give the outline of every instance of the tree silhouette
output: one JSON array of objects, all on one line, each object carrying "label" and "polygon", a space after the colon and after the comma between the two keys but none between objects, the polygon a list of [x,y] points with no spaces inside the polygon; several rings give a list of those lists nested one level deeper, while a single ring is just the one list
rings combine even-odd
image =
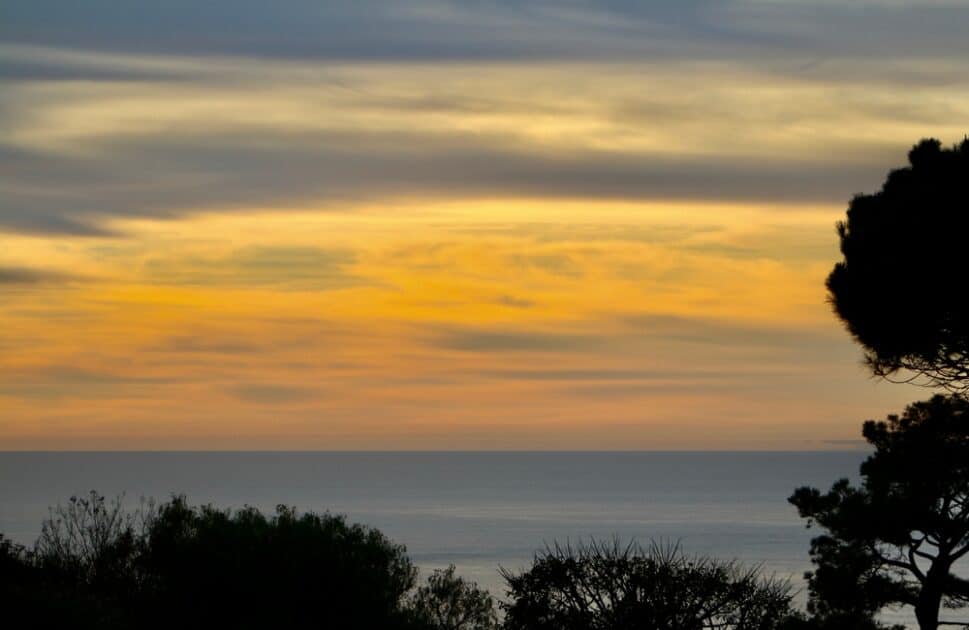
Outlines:
[{"label": "tree silhouette", "polygon": [[14,602],[25,605],[35,606],[42,602],[33,596],[38,591],[36,583],[37,572],[30,560],[29,555],[26,549],[0,534],[0,602],[8,605],[0,608],[0,613],[3,617],[16,623],[17,619],[11,619],[12,613],[10,603]]},{"label": "tree silhouette", "polygon": [[904,371],[924,384],[944,387],[965,393],[969,390],[969,302],[965,295],[969,270],[969,257],[965,256],[969,227],[969,138],[951,149],[944,149],[938,140],[923,140],[909,152],[909,166],[890,172],[879,193],[855,196],[847,211],[847,220],[838,224],[843,260],[836,265],[827,280],[831,303],[855,339],[866,349],[866,361],[875,375],[889,377]]},{"label": "tree silhouette", "polygon": [[498,630],[498,621],[494,598],[485,590],[455,574],[455,566],[451,564],[448,568],[434,571],[428,578],[425,584],[419,587],[411,597],[410,609],[419,622],[434,630]]},{"label": "tree silhouette", "polygon": [[325,514],[302,513],[281,505],[272,517],[250,507],[234,511],[217,509],[210,506],[192,508],[180,497],[162,506],[148,531],[145,550],[140,560],[146,575],[155,582],[149,594],[157,606],[165,609],[170,618],[158,627],[170,627],[184,618],[196,627],[268,628],[290,626],[324,628],[375,627],[391,629],[405,626],[401,604],[406,593],[414,586],[416,572],[402,547],[391,542],[376,529],[347,523],[343,517]]},{"label": "tree silhouette", "polygon": [[140,542],[138,536],[143,533],[151,514],[152,505],[143,503],[139,510],[125,511],[121,496],[110,500],[92,490],[87,496],[70,498],[66,504],[51,509],[49,517],[44,521],[33,554],[38,565],[47,572],[59,575],[62,580],[84,585],[104,593],[115,592],[124,585],[135,581],[135,560]]},{"label": "tree silhouette", "polygon": [[96,492],[53,510],[34,549],[28,552],[0,537],[0,598],[7,604],[3,620],[18,628],[200,628],[368,628],[425,630],[426,626],[411,621],[405,608],[406,596],[415,584],[416,572],[404,550],[375,529],[348,523],[341,516],[299,513],[282,505],[269,517],[250,507],[234,510],[189,506],[181,496],[148,511],[126,512],[118,499],[110,502]]},{"label": "tree silhouette", "polygon": [[885,422],[866,421],[862,435],[876,450],[861,466],[862,486],[854,488],[847,479],[838,481],[827,494],[806,486],[797,490],[790,499],[803,517],[827,530],[812,541],[811,554],[817,569],[809,575],[812,612],[822,618],[865,619],[887,605],[899,604],[913,606],[921,630],[937,630],[941,606],[960,607],[969,604],[969,581],[958,577],[953,568],[969,554],[969,402],[961,397],[937,395],[928,401],[911,404],[901,416],[891,414]]},{"label": "tree silhouette", "polygon": [[789,585],[784,582],[760,578],[756,570],[744,569],[733,563],[684,556],[678,547],[662,547],[655,544],[644,550],[637,545],[593,543],[576,547],[555,545],[536,556],[532,568],[519,574],[502,570],[512,600],[505,606],[504,630],[626,630],[632,628],[654,628],[692,630],[772,630],[781,627],[792,616]]}]

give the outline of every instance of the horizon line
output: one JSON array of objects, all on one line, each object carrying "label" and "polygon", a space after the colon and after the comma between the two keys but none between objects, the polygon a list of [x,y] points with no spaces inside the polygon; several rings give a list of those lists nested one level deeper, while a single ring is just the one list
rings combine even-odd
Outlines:
[{"label": "horizon line", "polygon": [[850,448],[786,449],[32,449],[0,449],[0,454],[144,454],[187,453],[210,454],[385,454],[512,454],[518,453],[525,454],[574,454],[627,453],[631,454],[648,453],[824,453],[855,452],[867,450],[867,445],[863,443],[856,447]]}]

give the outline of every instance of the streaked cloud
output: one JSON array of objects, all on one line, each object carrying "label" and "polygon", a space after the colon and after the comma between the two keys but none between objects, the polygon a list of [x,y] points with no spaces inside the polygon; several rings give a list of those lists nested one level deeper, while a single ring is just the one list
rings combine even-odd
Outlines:
[{"label": "streaked cloud", "polygon": [[310,400],[318,395],[311,389],[272,384],[247,383],[231,386],[229,392],[243,401],[261,404],[286,404]]},{"label": "streaked cloud", "polygon": [[858,2],[747,0],[696,0],[641,3],[628,0],[591,3],[556,0],[512,1],[485,4],[445,0],[418,0],[404,4],[365,0],[329,2],[323,5],[306,0],[290,0],[270,6],[251,1],[199,4],[185,0],[162,3],[138,3],[122,8],[107,0],[91,0],[82,7],[66,0],[39,0],[6,8],[2,34],[5,41],[43,45],[57,44],[104,50],[227,56],[246,55],[324,60],[400,60],[616,58],[667,58],[671,56],[754,56],[768,50],[777,57],[823,51],[833,56],[883,54],[891,41],[889,50],[934,56],[964,50],[965,5],[957,0],[919,2],[868,0]]},{"label": "streaked cloud", "polygon": [[[116,220],[134,217],[169,218],[205,212],[241,212],[253,206],[345,210],[407,199],[506,198],[728,201],[790,203],[843,203],[851,194],[877,185],[885,164],[899,160],[914,139],[931,134],[953,141],[961,137],[969,86],[957,59],[904,59],[893,65],[895,80],[884,80],[872,59],[841,60],[828,71],[778,72],[746,59],[602,61],[431,63],[312,63],[298,59],[214,58],[90,52],[9,44],[0,49],[18,68],[36,58],[44,68],[61,62],[71,72],[95,72],[83,80],[56,77],[10,80],[0,107],[1,151],[7,168],[0,176],[0,227],[21,232],[100,236],[117,233]],[[98,78],[96,73],[146,73],[139,81]],[[579,75],[587,88],[577,94],[571,83]]]},{"label": "streaked cloud", "polygon": [[4,378],[0,390],[0,398],[9,397],[52,402],[63,400],[120,399],[133,398],[145,400],[159,394],[156,388],[176,382],[176,378],[126,374],[100,369],[83,368],[66,365],[45,365],[32,368],[13,370],[4,370]]},{"label": "streaked cloud", "polygon": [[872,382],[861,367],[859,353],[828,311],[822,282],[838,253],[833,226],[853,193],[874,189],[921,136],[960,141],[969,118],[968,7],[962,2],[728,0],[476,3],[450,0],[320,2],[137,2],[37,0],[4,7],[0,27],[0,349],[0,443],[6,448],[791,448],[851,445],[858,420],[894,410],[921,392]]},{"label": "streaked cloud", "polygon": [[57,284],[67,282],[75,281],[79,279],[66,272],[23,267],[8,267],[0,266],[0,287],[7,286],[26,286],[45,285],[53,283]]},{"label": "streaked cloud", "polygon": [[210,354],[247,354],[256,353],[263,349],[258,345],[247,341],[229,338],[225,336],[221,338],[214,338],[206,336],[198,336],[180,335],[165,340],[160,344],[147,350],[151,351],[169,353]]},{"label": "streaked cloud", "polygon": [[601,339],[597,336],[577,334],[552,334],[534,331],[523,331],[519,332],[488,330],[455,330],[436,335],[431,343],[435,346],[443,349],[474,352],[566,352],[592,348],[601,344]]},{"label": "streaked cloud", "polygon": [[308,247],[253,246],[227,252],[223,255],[204,255],[168,257],[158,256],[148,258],[143,262],[142,271],[147,281],[188,286],[230,285],[251,287],[260,286],[271,286],[284,290],[324,290],[364,284],[364,279],[355,277],[350,269],[355,261],[354,253],[348,250]]},{"label": "streaked cloud", "polygon": [[530,308],[536,305],[534,301],[509,295],[503,295],[496,298],[499,304],[513,308]]}]

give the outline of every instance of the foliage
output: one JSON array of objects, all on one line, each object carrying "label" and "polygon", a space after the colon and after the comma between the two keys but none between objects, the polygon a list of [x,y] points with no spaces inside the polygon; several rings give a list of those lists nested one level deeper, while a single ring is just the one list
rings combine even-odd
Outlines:
[{"label": "foliage", "polygon": [[6,627],[26,628],[45,627],[30,621],[32,613],[48,603],[48,598],[42,596],[38,572],[33,563],[31,555],[26,549],[0,534],[0,598]]},{"label": "foliage", "polygon": [[0,593],[11,593],[20,592],[33,578],[33,569],[27,551],[0,533]]},{"label": "foliage", "polygon": [[0,584],[7,584],[15,572],[28,578],[16,589],[4,589],[12,603],[9,617],[20,620],[18,627],[51,627],[68,624],[76,628],[206,628],[215,627],[260,628],[293,625],[311,628],[405,628],[404,596],[414,585],[416,573],[402,547],[391,542],[377,530],[347,523],[343,517],[305,513],[281,506],[269,517],[250,506],[236,511],[191,506],[180,496],[156,509],[131,513],[123,511],[120,501],[109,502],[95,493],[85,498],[75,498],[52,512],[32,553],[18,553],[9,545],[0,545]]},{"label": "foliage", "polygon": [[938,628],[940,606],[959,607],[969,603],[969,582],[954,574],[954,567],[969,554],[969,401],[959,397],[938,395],[927,401],[910,405],[901,416],[890,415],[885,422],[866,421],[862,434],[876,450],[861,466],[862,486],[854,487],[846,480],[838,481],[827,494],[808,487],[798,489],[790,499],[803,517],[827,530],[812,541],[811,555],[816,568],[809,576],[812,612],[821,617],[867,618],[886,605],[912,605],[922,629]]},{"label": "foliage", "polygon": [[929,384],[969,393],[969,301],[964,296],[969,269],[969,259],[965,255],[965,243],[969,235],[969,188],[969,138],[951,149],[943,149],[938,140],[923,140],[909,152],[909,166],[890,172],[879,193],[855,196],[847,210],[847,220],[838,225],[843,260],[836,265],[826,281],[835,311],[866,352],[866,361],[877,376],[891,376],[904,369]]},{"label": "foliage", "polygon": [[140,509],[130,512],[124,509],[121,496],[110,501],[93,491],[86,497],[71,497],[66,504],[51,509],[49,517],[43,522],[40,536],[34,550],[36,561],[44,568],[74,582],[107,591],[136,580],[135,560],[138,554],[139,532],[143,534],[152,508],[150,503],[146,512],[144,502]]},{"label": "foliage", "polygon": [[297,513],[294,509],[279,506],[274,516],[267,517],[251,506],[234,512],[205,506],[192,510],[181,497],[163,506],[151,526],[142,560],[145,573],[157,581],[151,586],[155,596],[178,618],[195,617],[201,625],[224,624],[239,627],[263,627],[290,624],[308,625],[312,627],[391,627],[399,623],[399,609],[404,594],[413,586],[416,573],[402,547],[389,542],[378,530],[348,523],[340,516]]},{"label": "foliage", "polygon": [[473,582],[469,582],[455,575],[455,567],[451,564],[448,568],[434,571],[428,578],[425,584],[419,587],[412,596],[410,602],[410,609],[418,620],[434,630],[497,630],[498,622],[494,598],[485,590],[481,589]]},{"label": "foliage", "polygon": [[7,538],[2,534],[0,534],[0,576],[6,579],[12,577],[25,566],[24,558],[25,552],[24,548]]},{"label": "foliage", "polygon": [[123,627],[124,609],[130,599],[136,596],[137,584],[134,561],[137,556],[136,521],[141,512],[127,513],[122,509],[120,498],[110,502],[95,492],[85,497],[72,497],[66,505],[52,509],[49,518],[44,521],[40,537],[31,551],[20,547],[11,555],[8,542],[5,561],[0,563],[0,582],[9,601],[15,604],[8,609],[8,617],[17,628],[49,628],[69,623],[79,628],[102,628]]},{"label": "foliage", "polygon": [[791,615],[789,584],[759,577],[757,570],[744,569],[734,563],[684,556],[678,546],[664,547],[654,544],[647,549],[634,545],[592,543],[575,547],[555,545],[537,556],[531,568],[519,574],[503,570],[511,601],[504,606],[506,630],[621,630],[632,628],[762,630],[781,628]]}]

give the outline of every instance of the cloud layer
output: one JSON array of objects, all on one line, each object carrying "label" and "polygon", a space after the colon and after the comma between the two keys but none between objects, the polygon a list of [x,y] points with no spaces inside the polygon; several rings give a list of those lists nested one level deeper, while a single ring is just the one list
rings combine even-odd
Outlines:
[{"label": "cloud layer", "polygon": [[935,57],[965,53],[966,6],[957,0],[902,2],[895,0],[828,1],[714,0],[571,2],[560,0],[513,0],[488,4],[448,0],[419,0],[402,4],[375,0],[347,0],[322,4],[308,0],[289,0],[270,5],[252,0],[204,3],[181,0],[160,3],[136,2],[121,6],[109,0],[91,0],[82,6],[68,0],[38,0],[4,9],[3,40],[23,44],[144,53],[368,61],[514,60],[720,58],[756,58],[769,52],[774,59],[806,54],[828,57],[859,56],[882,58],[904,50],[907,55]]},{"label": "cloud layer", "polygon": [[92,236],[115,234],[114,220],[135,217],[163,218],[207,211],[238,211],[247,207],[350,207],[406,198],[524,197],[836,202],[877,185],[884,168],[922,136],[959,140],[969,113],[969,81],[963,71],[969,11],[960,3],[706,1],[645,3],[506,2],[493,5],[425,0],[404,5],[380,2],[312,3],[144,3],[122,8],[111,2],[31,2],[8,8],[0,30],[0,75],[7,80],[1,110],[0,230]]},{"label": "cloud layer", "polygon": [[874,189],[920,137],[960,140],[969,120],[969,8],[962,2],[728,0],[486,3],[440,1],[139,2],[36,0],[3,7],[0,38],[0,448],[824,448],[853,439],[858,420],[894,410],[920,393],[871,383],[825,302],[823,280],[838,253],[832,227],[852,194]]}]

